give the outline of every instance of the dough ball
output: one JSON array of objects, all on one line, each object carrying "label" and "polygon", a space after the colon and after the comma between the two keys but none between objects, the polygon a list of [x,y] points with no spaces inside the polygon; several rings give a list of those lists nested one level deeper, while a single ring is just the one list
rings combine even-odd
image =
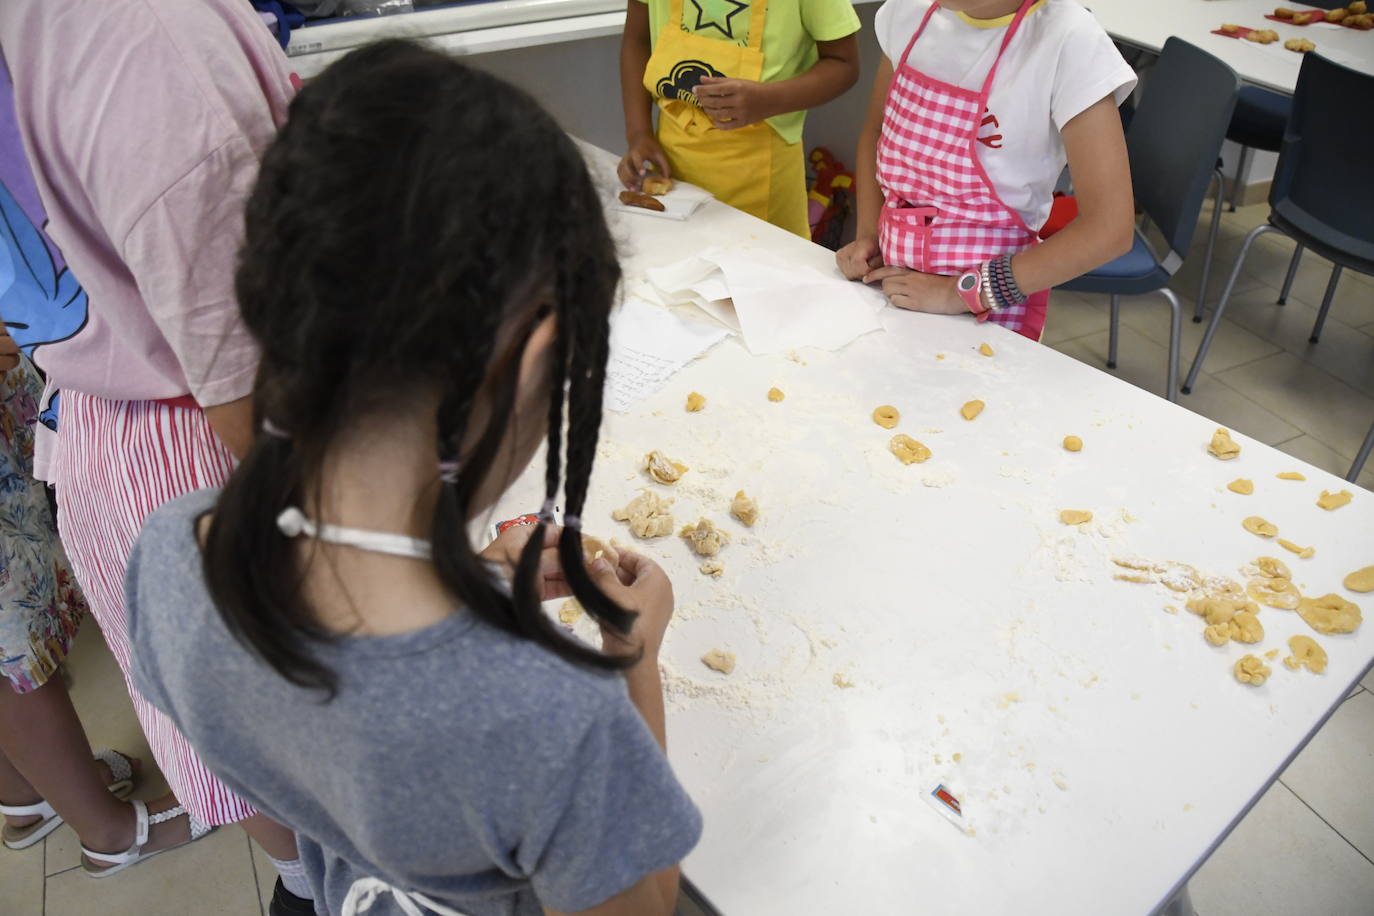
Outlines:
[{"label": "dough ball", "polygon": [[1346,18],[1349,14],[1348,10],[1344,9],[1337,9],[1328,11],[1325,18],[1327,22],[1339,23]]},{"label": "dough ball", "polygon": [[1296,13],[1294,10],[1287,8],[1276,8],[1274,14],[1277,18],[1290,20],[1294,18]]},{"label": "dough ball", "polygon": [[1302,473],[1293,471],[1295,472],[1281,472],[1276,475],[1277,479],[1296,481],[1305,481],[1306,479]]},{"label": "dough ball", "polygon": [[570,626],[583,616],[584,610],[580,602],[573,598],[569,598],[560,607],[558,613],[558,618],[562,624]]},{"label": "dough ball", "polygon": [[604,558],[610,565],[612,569],[618,568],[620,554],[618,550],[608,543],[596,537],[583,534],[582,539],[582,545],[585,563],[589,566],[598,558]]},{"label": "dough ball", "polygon": [[723,563],[717,559],[706,559],[699,566],[699,570],[702,574],[718,578],[723,574],[724,570]]},{"label": "dough ball", "polygon": [[1238,611],[1228,625],[1230,638],[1238,642],[1249,644],[1253,644],[1261,642],[1264,636],[1264,630],[1257,617],[1249,611]]},{"label": "dough ball", "polygon": [[644,193],[655,196],[660,196],[669,193],[673,187],[673,179],[660,176],[649,176],[642,180],[641,187]]},{"label": "dough ball", "polygon": [[645,490],[622,509],[613,510],[612,518],[618,521],[628,522],[632,533],[640,539],[649,539],[661,537],[671,534],[675,523],[669,510],[672,500],[664,500],[655,493]]},{"label": "dough ball", "polygon": [[1316,631],[1327,635],[1353,632],[1363,622],[1359,606],[1333,593],[1316,598],[1302,598],[1297,609],[1300,616]]},{"label": "dough ball", "polygon": [[1080,525],[1091,521],[1093,517],[1091,511],[1083,510],[1066,509],[1060,511],[1059,516],[1061,523],[1068,525]]},{"label": "dough ball", "polygon": [[784,400],[785,396],[784,392],[777,387],[773,387],[768,390],[767,397],[770,402],[780,402]]},{"label": "dough ball", "polygon": [[1233,441],[1228,430],[1224,428],[1218,428],[1214,434],[1208,446],[1208,451],[1214,456],[1221,460],[1230,460],[1238,457],[1241,451],[1241,447]]},{"label": "dough ball", "polygon": [[1276,536],[1278,532],[1277,526],[1269,522],[1258,516],[1250,516],[1243,520],[1242,524],[1245,530],[1262,537],[1269,538]]},{"label": "dough ball", "polygon": [[1324,649],[1312,638],[1304,635],[1299,635],[1289,638],[1290,656],[1284,659],[1284,664],[1293,671],[1301,667],[1307,667],[1313,674],[1322,674],[1326,669],[1328,658]]},{"label": "dough ball", "polygon": [[668,485],[675,484],[690,467],[673,460],[664,455],[661,451],[655,450],[645,455],[644,469],[652,479],[661,484]]},{"label": "dough ball", "polygon": [[876,424],[885,429],[891,429],[896,427],[900,420],[900,415],[897,409],[889,405],[885,405],[875,408],[872,414],[872,419]]},{"label": "dough ball", "polygon": [[1272,672],[1270,668],[1258,657],[1248,653],[1235,663],[1233,670],[1234,676],[1239,682],[1253,686],[1261,686]]},{"label": "dough ball", "polygon": [[1374,592],[1374,566],[1368,566],[1351,573],[1344,578],[1343,584],[1346,589],[1360,593]]},{"label": "dough ball", "polygon": [[904,434],[898,434],[889,441],[889,450],[905,464],[921,463],[930,458],[932,454],[928,447]]},{"label": "dough ball", "polygon": [[981,343],[978,348],[978,352],[985,357],[991,357],[995,355],[993,348],[988,343]]},{"label": "dough ball", "polygon": [[1065,450],[1072,452],[1078,452],[1082,450],[1083,444],[1081,437],[1073,435],[1069,435],[1064,437],[1062,445]]},{"label": "dough ball", "polygon": [[1283,538],[1278,538],[1277,541],[1282,547],[1296,554],[1302,559],[1306,559],[1315,555],[1315,548],[1311,547],[1303,547]]},{"label": "dough ball", "polygon": [[1204,631],[1204,637],[1207,642],[1214,646],[1220,646],[1229,642],[1231,638],[1230,624],[1228,623],[1207,626]]},{"label": "dough ball", "polygon": [[1283,46],[1288,50],[1299,53],[1308,53],[1316,48],[1315,43],[1305,38],[1295,38],[1286,40]]},{"label": "dough ball", "polygon": [[1231,35],[1237,34],[1239,32],[1240,26],[1236,24],[1222,24],[1219,30],[1226,34]]},{"label": "dough ball", "polygon": [[[1297,13],[1292,16],[1292,20],[1295,25],[1305,25],[1312,21],[1314,13]],[[1291,51],[1296,49],[1290,48]],[[1303,39],[1297,39],[1300,41]]]},{"label": "dough ball", "polygon": [[981,414],[985,407],[985,403],[981,400],[974,399],[966,403],[961,407],[960,412],[965,420],[971,421]]},{"label": "dough ball", "polygon": [[1331,511],[1346,505],[1352,500],[1352,494],[1347,490],[1342,490],[1336,493],[1323,490],[1316,504],[1321,508]]},{"label": "dough ball", "polygon": [[692,392],[687,396],[685,408],[689,412],[698,412],[702,410],[706,403],[706,398],[702,395],[696,392]]},{"label": "dough ball", "polygon": [[703,518],[695,526],[688,524],[681,529],[680,536],[687,541],[692,550],[698,555],[704,557],[713,557],[729,542],[729,534],[717,529],[711,521]]},{"label": "dough ball", "polygon": [[1242,478],[1238,478],[1227,484],[1227,489],[1235,493],[1242,495],[1251,495],[1254,491],[1254,485],[1252,480]]},{"label": "dough ball", "polygon": [[1189,611],[1202,617],[1209,626],[1224,625],[1229,624],[1237,612],[1247,604],[1243,601],[1237,601],[1219,597],[1202,597],[1192,599],[1187,602],[1186,607]]},{"label": "dough ball", "polygon": [[728,675],[733,672],[736,664],[736,657],[734,653],[729,652],[718,649],[711,649],[701,657],[702,663],[707,667],[720,673]]},{"label": "dough ball", "polygon": [[745,526],[752,527],[758,519],[759,509],[756,500],[747,496],[743,490],[738,490],[730,506],[731,514]]},{"label": "dough ball", "polygon": [[1346,9],[1351,14],[1357,15],[1366,13],[1368,7],[1365,0],[1356,0],[1347,5]]}]

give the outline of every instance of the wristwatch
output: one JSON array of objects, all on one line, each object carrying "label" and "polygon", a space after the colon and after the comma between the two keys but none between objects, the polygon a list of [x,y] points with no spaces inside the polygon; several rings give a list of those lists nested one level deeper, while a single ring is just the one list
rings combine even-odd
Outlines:
[{"label": "wristwatch", "polygon": [[984,321],[989,317],[991,310],[985,302],[983,295],[984,280],[982,274],[982,266],[965,272],[959,276],[956,282],[956,287],[958,294],[972,314],[976,316],[979,321]]}]

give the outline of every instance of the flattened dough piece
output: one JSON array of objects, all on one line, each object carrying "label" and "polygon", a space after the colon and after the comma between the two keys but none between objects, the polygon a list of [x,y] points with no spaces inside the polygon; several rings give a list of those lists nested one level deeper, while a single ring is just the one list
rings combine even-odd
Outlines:
[{"label": "flattened dough piece", "polygon": [[982,400],[975,399],[966,403],[961,407],[960,412],[965,420],[971,421],[981,414],[986,405]]},{"label": "flattened dough piece", "polygon": [[979,353],[986,357],[991,357],[995,355],[993,348],[987,343],[980,344],[978,349]]},{"label": "flattened dough piece", "polygon": [[1083,442],[1081,438],[1075,435],[1069,435],[1064,437],[1063,442],[1063,447],[1066,451],[1075,452],[1081,451],[1083,446]]},{"label": "flattened dough piece", "polygon": [[558,613],[559,620],[565,625],[570,626],[583,616],[584,610],[580,602],[573,598],[568,598],[560,607]]},{"label": "flattened dough piece", "polygon": [[1229,430],[1222,428],[1217,428],[1208,446],[1208,451],[1214,456],[1221,460],[1229,460],[1238,457],[1242,448],[1232,440]]},{"label": "flattened dough piece", "polygon": [[612,518],[618,521],[628,522],[632,533],[638,538],[647,539],[662,537],[672,533],[675,522],[669,510],[672,500],[665,500],[652,491],[644,490],[622,509],[613,510]]},{"label": "flattened dough piece", "polygon": [[1317,632],[1327,635],[1349,633],[1358,628],[1362,621],[1361,609],[1355,604],[1332,592],[1317,598],[1302,598],[1297,609],[1300,616]]},{"label": "flattened dough piece", "polygon": [[1242,478],[1238,478],[1227,484],[1227,489],[1235,493],[1242,495],[1252,495],[1254,491],[1254,485],[1252,480]]},{"label": "flattened dough piece", "polygon": [[898,434],[889,441],[889,450],[905,464],[921,463],[930,458],[932,453],[924,444],[904,434]]},{"label": "flattened dough piece", "polygon": [[706,398],[698,392],[690,392],[687,397],[685,407],[688,412],[698,412],[702,410],[706,404]]},{"label": "flattened dough piece", "polygon": [[1278,538],[1277,543],[1284,548],[1296,554],[1303,559],[1310,558],[1315,555],[1315,548],[1310,546],[1303,547],[1283,538]]},{"label": "flattened dough piece", "polygon": [[1344,490],[1334,493],[1324,490],[1316,503],[1320,508],[1331,511],[1348,504],[1352,500],[1352,495],[1349,490]]},{"label": "flattened dough piece", "polygon": [[1253,686],[1261,686],[1273,671],[1258,657],[1252,654],[1247,654],[1235,663],[1232,673],[1239,682]]},{"label": "flattened dough piece", "polygon": [[873,421],[882,428],[889,429],[895,428],[898,424],[900,420],[900,415],[898,411],[895,407],[888,405],[878,406],[873,412],[872,417]]},{"label": "flattened dough piece", "polygon": [[1070,509],[1066,509],[1060,511],[1059,516],[1061,523],[1068,525],[1080,525],[1091,521],[1093,517],[1091,511]]},{"label": "flattened dough piece", "polygon": [[1269,607],[1285,610],[1295,610],[1302,598],[1298,590],[1289,579],[1274,577],[1257,577],[1250,580],[1247,587],[1248,594],[1255,600]]},{"label": "flattened dough piece", "polygon": [[690,469],[686,465],[671,459],[658,450],[654,450],[645,455],[645,462],[644,469],[652,479],[661,484],[668,485],[674,484]]},{"label": "flattened dough piece", "polygon": [[745,526],[752,527],[758,519],[759,509],[756,500],[747,496],[743,490],[738,490],[730,506],[731,514]]},{"label": "flattened dough piece", "polygon": [[[836,672],[832,677],[832,683],[837,687],[843,689],[853,688],[856,684],[849,679],[843,672]],[[956,753],[955,757],[956,761],[960,757]]]},{"label": "flattened dough piece", "polygon": [[1275,557],[1261,556],[1256,560],[1254,565],[1262,576],[1272,578],[1291,579],[1293,575],[1285,563]]},{"label": "flattened dough piece", "polygon": [[711,649],[701,657],[702,664],[713,670],[726,675],[732,673],[736,665],[736,657],[734,653],[718,649]]},{"label": "flattened dough piece", "polygon": [[780,402],[784,400],[785,396],[784,392],[777,387],[773,387],[768,390],[767,397],[770,402]]},{"label": "flattened dough piece", "polygon": [[680,536],[688,541],[689,545],[696,554],[703,557],[714,557],[729,541],[728,533],[717,529],[710,520],[703,518],[695,526],[690,524],[684,526],[680,532]]},{"label": "flattened dough piece", "polygon": [[1288,642],[1291,654],[1283,660],[1286,667],[1293,671],[1301,667],[1307,667],[1312,673],[1321,674],[1325,671],[1328,659],[1325,651],[1313,638],[1303,635],[1298,635],[1290,638]]},{"label": "flattened dough piece", "polygon": [[1355,571],[1346,576],[1343,581],[1344,587],[1351,591],[1362,593],[1374,591],[1374,564]]},{"label": "flattened dough piece", "polygon": [[712,558],[703,561],[699,566],[699,570],[702,574],[714,577],[718,577],[722,575],[724,571],[724,565],[720,560]]},{"label": "flattened dough piece", "polygon": [[1262,537],[1271,538],[1277,535],[1279,529],[1273,524],[1258,516],[1250,516],[1243,520],[1242,524],[1245,530]]},{"label": "flattened dough piece", "polygon": [[1306,479],[1302,473],[1293,471],[1295,472],[1281,472],[1276,475],[1277,478],[1282,480],[1299,481],[1305,481]]}]

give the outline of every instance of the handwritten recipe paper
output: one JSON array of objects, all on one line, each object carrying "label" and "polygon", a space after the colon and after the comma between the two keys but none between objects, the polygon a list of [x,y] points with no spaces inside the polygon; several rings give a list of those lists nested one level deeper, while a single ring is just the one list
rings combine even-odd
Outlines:
[{"label": "handwritten recipe paper", "polygon": [[622,411],[657,392],[682,367],[716,345],[731,332],[723,328],[684,320],[659,307],[635,298],[627,298],[612,318],[610,349],[606,376],[605,405],[609,410]]}]

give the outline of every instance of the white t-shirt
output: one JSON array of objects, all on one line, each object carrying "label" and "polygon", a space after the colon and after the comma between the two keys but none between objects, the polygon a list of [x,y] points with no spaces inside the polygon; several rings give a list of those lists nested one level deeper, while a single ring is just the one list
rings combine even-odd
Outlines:
[{"label": "white t-shirt", "polygon": [[[1040,0],[1028,14],[1001,61],[990,92],[987,116],[980,130],[978,155],[1002,201],[1019,213],[1029,228],[1039,230],[1049,216],[1053,191],[1067,160],[1059,130],[1077,115],[1110,94],[1119,106],[1134,88],[1137,77],[1092,15],[1074,0]],[[1013,16],[981,21],[941,8],[936,10],[911,52],[908,63],[933,78],[977,92],[991,68]],[[874,27],[880,47],[895,69],[932,0],[887,0],[876,14]]]}]

